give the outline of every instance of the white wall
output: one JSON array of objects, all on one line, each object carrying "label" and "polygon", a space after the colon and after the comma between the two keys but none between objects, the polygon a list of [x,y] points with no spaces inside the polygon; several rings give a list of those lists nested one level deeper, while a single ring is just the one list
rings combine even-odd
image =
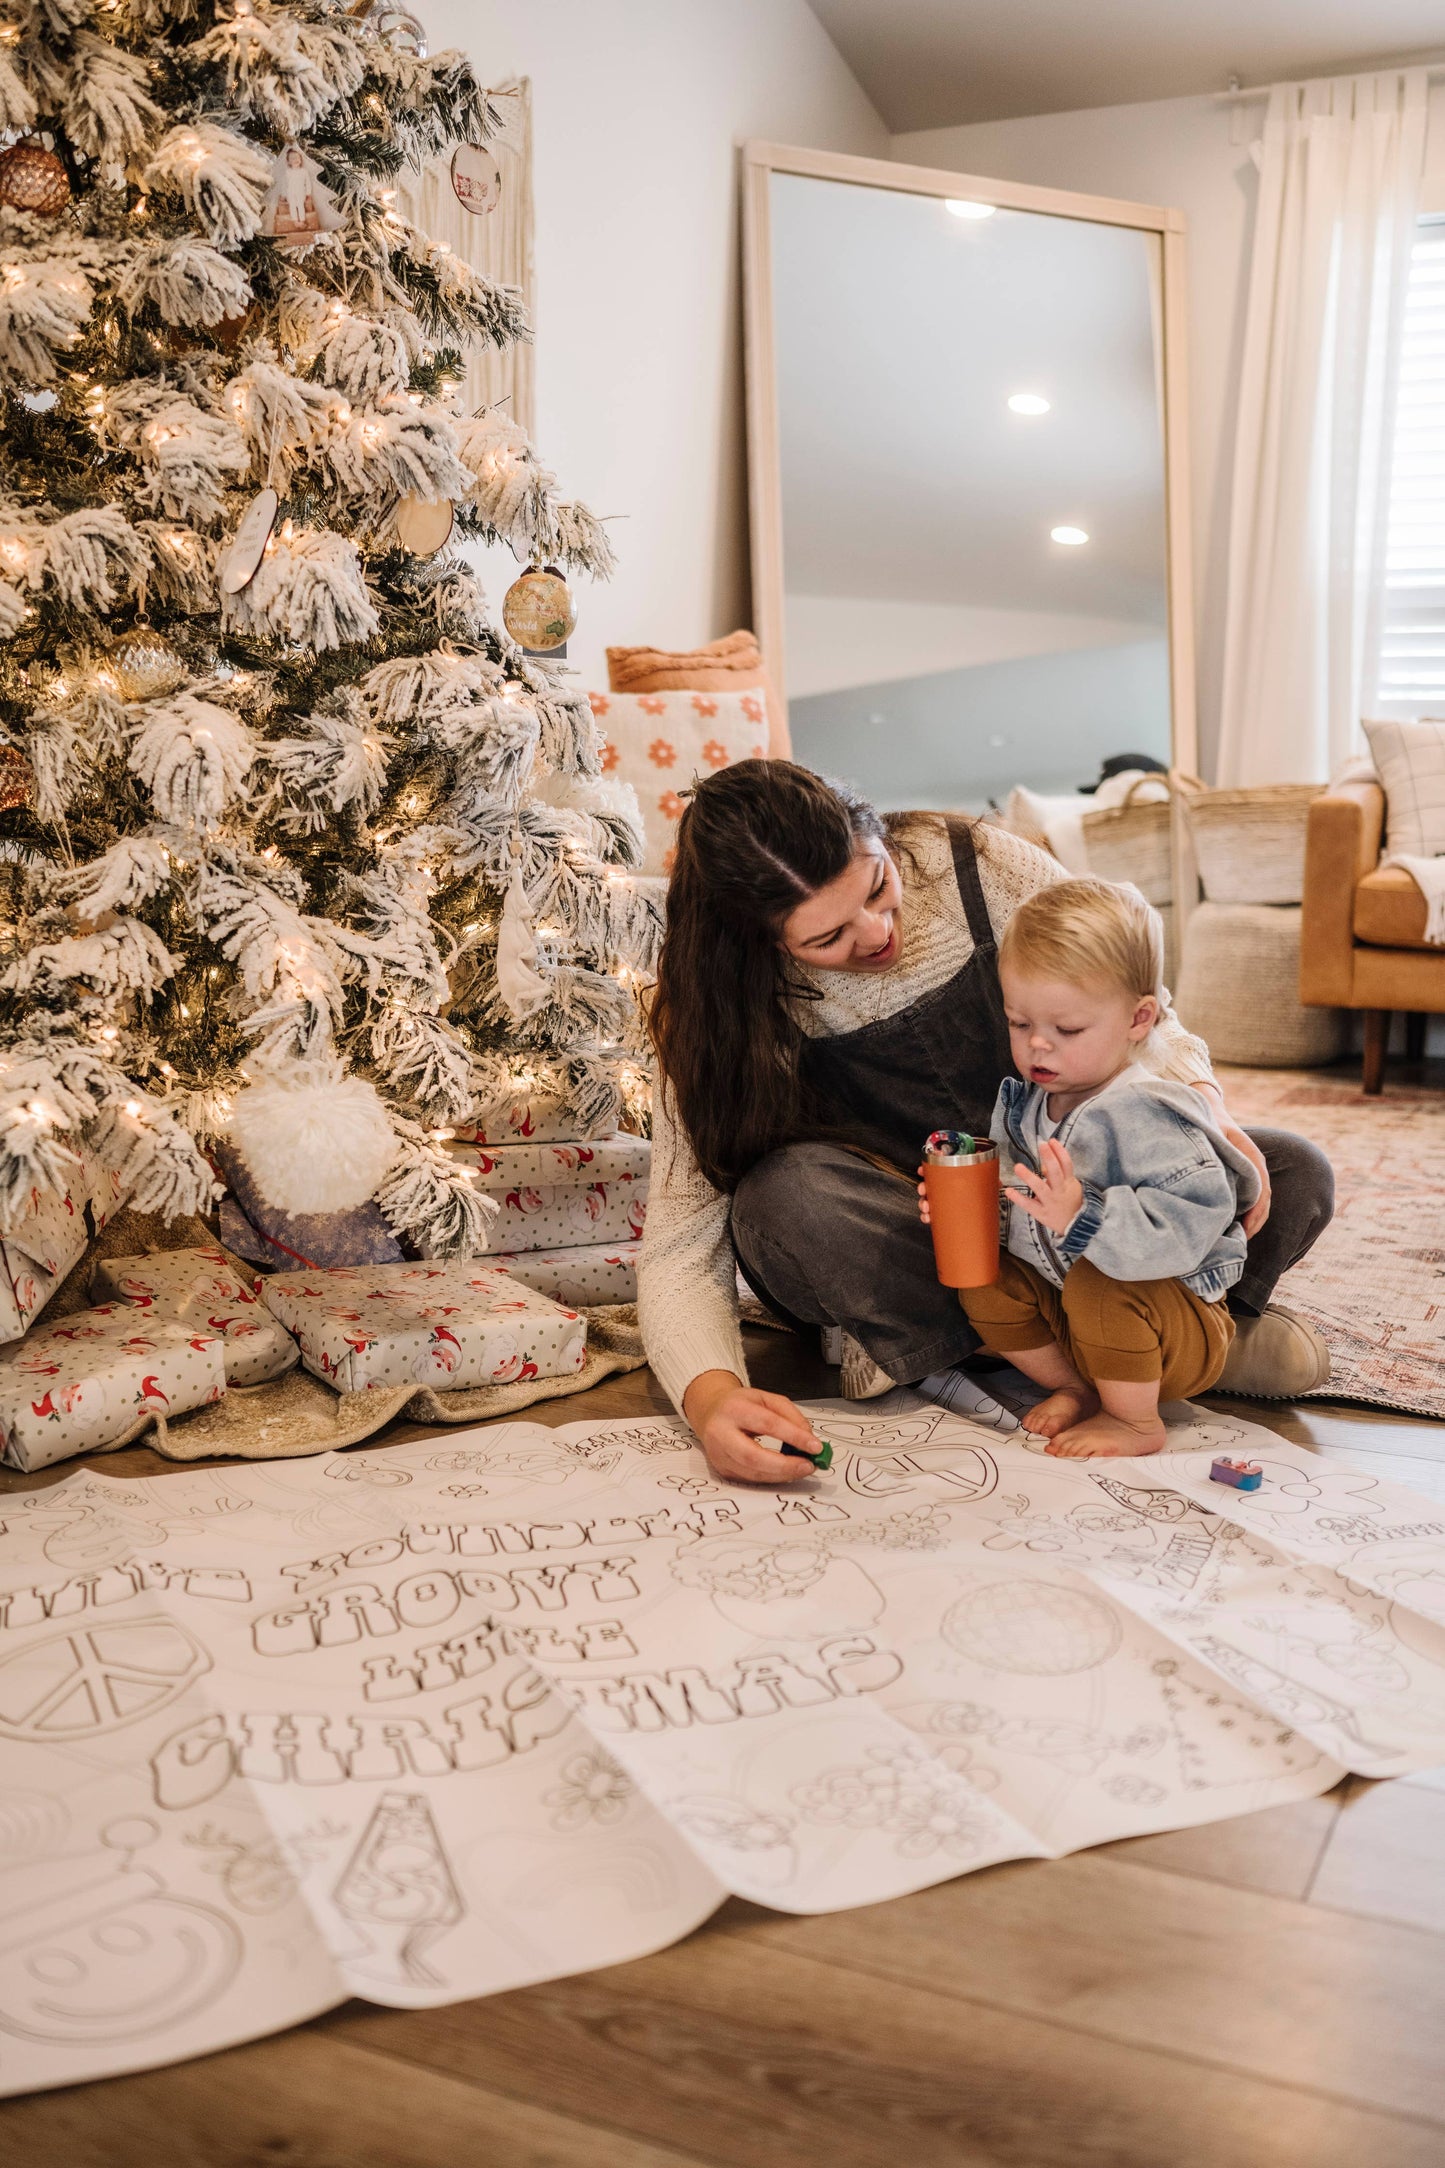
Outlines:
[{"label": "white wall", "polygon": [[[604,646],[647,641],[681,648],[749,623],[736,146],[751,136],[886,157],[888,132],[803,0],[420,0],[433,51],[454,44],[467,52],[485,81],[523,73],[533,78],[538,448],[566,488],[612,522],[621,567],[609,586],[578,582],[581,618],[568,655],[588,684],[606,686]],[[486,568],[494,606],[509,574],[507,561]]]},{"label": "white wall", "polygon": [[[1262,104],[1246,105],[1236,126],[1233,106],[1211,96],[1060,113],[895,136],[891,150],[895,159],[983,176],[1092,192],[1184,210],[1188,221],[1192,491],[1198,633],[1201,765],[1210,774],[1217,740],[1221,678],[1231,458],[1257,174],[1247,145],[1262,124]],[[1445,209],[1445,84],[1432,89],[1427,209]]]}]

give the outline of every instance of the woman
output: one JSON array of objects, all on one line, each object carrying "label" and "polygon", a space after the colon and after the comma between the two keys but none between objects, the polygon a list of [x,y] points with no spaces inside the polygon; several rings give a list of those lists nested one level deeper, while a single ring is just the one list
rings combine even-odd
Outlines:
[{"label": "woman", "polygon": [[[986,1130],[999,1081],[1012,1068],[996,968],[996,939],[1024,897],[1066,875],[1056,861],[1009,832],[949,815],[881,815],[853,793],[789,762],[746,761],[699,782],[681,820],[651,1024],[658,1066],[652,1184],[638,1283],[643,1335],[652,1367],[719,1474],[774,1483],[809,1469],[755,1442],[766,1435],[816,1451],[812,1430],[791,1401],[748,1387],[738,1320],[736,1265],[767,1303],[790,1321],[845,1329],[844,1391],[862,1399],[902,1382],[963,1410],[992,1406],[961,1368],[978,1344],[953,1291],[940,1287],[914,1192],[922,1139],[939,1125]],[[1205,1048],[1167,1012],[1145,1060],[1206,1095],[1230,1138],[1260,1170],[1263,1194],[1244,1222],[1250,1241],[1244,1276],[1230,1301],[1240,1326],[1221,1389],[1292,1398],[1325,1382],[1329,1359],[1314,1328],[1268,1302],[1279,1277],[1308,1250],[1331,1216],[1334,1189],[1328,1161],[1306,1140],[1272,1129],[1246,1134],[1230,1121]]]}]

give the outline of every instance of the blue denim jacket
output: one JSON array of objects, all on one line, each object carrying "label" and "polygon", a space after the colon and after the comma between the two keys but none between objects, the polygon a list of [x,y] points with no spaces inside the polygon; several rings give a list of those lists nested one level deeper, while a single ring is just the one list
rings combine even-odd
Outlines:
[{"label": "blue denim jacket", "polygon": [[[1056,1235],[1015,1204],[1007,1203],[1007,1248],[1059,1287],[1069,1266],[1084,1256],[1108,1277],[1125,1282],[1176,1278],[1207,1301],[1219,1300],[1241,1276],[1247,1244],[1239,1218],[1260,1193],[1257,1170],[1224,1136],[1203,1096],[1186,1085],[1134,1068],[1062,1119],[1055,1138],[1069,1152],[1084,1193],[1084,1204],[1065,1234]],[[1046,1097],[1040,1088],[1007,1076],[1000,1087],[991,1126],[1005,1186],[1016,1162],[1038,1171],[1025,1142],[1033,1128],[1032,1105]]]}]

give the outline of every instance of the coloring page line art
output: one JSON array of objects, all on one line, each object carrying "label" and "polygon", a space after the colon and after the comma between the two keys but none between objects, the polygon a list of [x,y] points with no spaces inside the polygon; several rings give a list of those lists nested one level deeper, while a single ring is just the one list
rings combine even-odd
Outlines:
[{"label": "coloring page line art", "polygon": [[402,1446],[126,1482],[88,1471],[0,1506],[0,2021],[0,2090],[60,2084],[199,2053],[291,2024],[352,1994],[417,2008],[625,1960],[685,1935],[732,1892],[798,1914],[872,1902],[989,1865],[1249,1811],[1326,1790],[1347,1770],[1393,1775],[1445,1761],[1445,1524],[1430,1503],[1231,1421],[1228,1448],[1269,1460],[1267,1490],[1252,1497],[1208,1482],[1219,1421],[1187,1414],[1153,1463],[1069,1463],[900,1395],[878,1416],[827,1402],[810,1411],[837,1453],[834,1473],[772,1490],[718,1483],[673,1418],[546,1427],[519,1421]]}]

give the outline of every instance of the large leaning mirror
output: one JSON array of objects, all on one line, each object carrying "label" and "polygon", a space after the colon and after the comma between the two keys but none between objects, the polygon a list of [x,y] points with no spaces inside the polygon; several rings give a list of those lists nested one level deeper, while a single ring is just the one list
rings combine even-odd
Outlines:
[{"label": "large leaning mirror", "polygon": [[767,660],[786,693],[795,758],[851,780],[885,807],[1002,808],[1018,785],[1045,796],[1074,792],[1123,755],[1192,769],[1194,748],[1180,361],[1182,225],[1177,213],[875,162],[752,144],[745,153],[754,611]]}]

